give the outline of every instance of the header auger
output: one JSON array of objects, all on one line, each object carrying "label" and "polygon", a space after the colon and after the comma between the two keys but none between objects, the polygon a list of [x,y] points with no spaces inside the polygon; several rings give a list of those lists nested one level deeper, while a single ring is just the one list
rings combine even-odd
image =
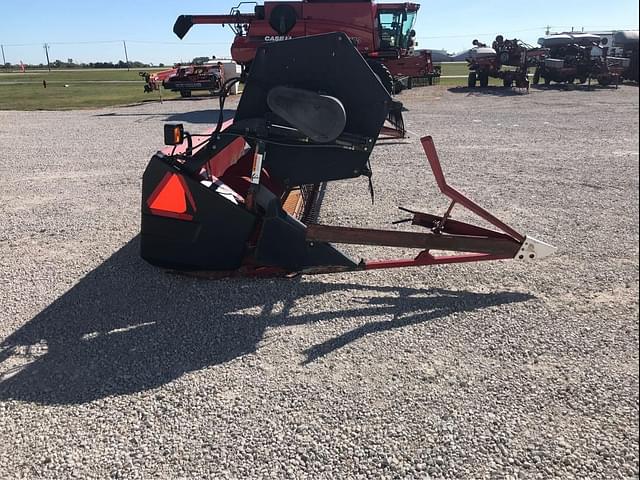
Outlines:
[{"label": "header auger", "polygon": [[[547,257],[555,248],[517,232],[447,184],[431,137],[421,139],[425,154],[442,192],[452,200],[445,214],[435,215],[408,210],[409,222],[426,230],[422,232],[329,226],[315,223],[318,192],[326,182],[371,175],[370,156],[394,101],[344,33],[332,33],[270,44],[258,50],[234,119],[224,123],[220,117],[216,128],[200,136],[185,134],[179,125],[165,125],[165,143],[174,146],[154,155],[143,176],[141,254],[153,265],[210,276],[284,276],[505,259],[532,260]],[[418,250],[414,257],[391,260],[353,260],[335,248],[334,243],[387,246]],[[494,231],[451,219],[456,204],[469,210],[496,227]],[[349,72],[350,82],[344,82],[343,72]]]}]

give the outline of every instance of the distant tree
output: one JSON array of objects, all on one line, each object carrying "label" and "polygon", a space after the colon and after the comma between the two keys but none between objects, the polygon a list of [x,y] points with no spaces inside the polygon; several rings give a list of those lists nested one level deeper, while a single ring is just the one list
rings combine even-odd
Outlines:
[{"label": "distant tree", "polygon": [[163,68],[165,67],[165,64],[164,63],[160,63],[159,62],[158,67]]}]

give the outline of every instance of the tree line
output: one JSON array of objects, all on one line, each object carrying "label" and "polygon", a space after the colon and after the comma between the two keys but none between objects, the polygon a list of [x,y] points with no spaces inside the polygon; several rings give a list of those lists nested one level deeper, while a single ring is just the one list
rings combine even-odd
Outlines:
[{"label": "tree line", "polygon": [[[132,61],[126,62],[121,60],[117,62],[91,62],[87,63],[83,62],[79,63],[74,62],[70,57],[66,62],[57,59],[49,63],[52,69],[90,68],[103,69],[122,69],[131,68],[135,69],[144,68],[158,67],[162,68],[166,66],[162,63],[155,65],[150,63],[146,63],[138,61]],[[40,69],[49,67],[46,64],[41,63],[37,64],[23,64],[27,69],[32,68],[36,68]],[[7,69],[20,69],[22,65],[7,63],[3,66]]]}]

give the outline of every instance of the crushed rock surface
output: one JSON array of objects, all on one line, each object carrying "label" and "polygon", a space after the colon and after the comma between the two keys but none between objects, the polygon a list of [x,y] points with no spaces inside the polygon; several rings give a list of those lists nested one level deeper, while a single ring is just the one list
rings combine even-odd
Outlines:
[{"label": "crushed rock surface", "polygon": [[[510,95],[498,89],[474,92],[433,86],[402,93],[410,140],[377,146],[372,158],[376,203],[372,206],[365,178],[331,183],[324,198],[321,221],[339,225],[411,229],[407,224],[389,225],[404,216],[398,205],[441,215],[449,203],[437,190],[418,137],[432,134],[448,181],[516,229],[559,247],[557,255],[537,263],[495,262],[304,277],[290,280],[198,280],[167,274],[138,258],[141,175],[149,159],[161,144],[163,122],[185,122],[191,132],[203,131],[214,119],[215,99],[197,99],[72,112],[0,112],[0,478],[141,478],[638,478],[638,88],[625,85],[618,89],[575,90],[533,89],[529,95]],[[344,247],[353,257],[386,258],[412,252]],[[457,207],[453,218],[474,219]]]}]

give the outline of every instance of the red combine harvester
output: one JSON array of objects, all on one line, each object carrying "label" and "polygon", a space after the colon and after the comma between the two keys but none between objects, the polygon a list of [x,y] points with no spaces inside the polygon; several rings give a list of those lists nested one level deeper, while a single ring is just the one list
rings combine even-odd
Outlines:
[{"label": "red combine harvester", "polygon": [[[427,79],[427,83],[433,83],[433,79],[439,76],[439,71],[435,69],[429,52],[414,53],[416,33],[413,29],[419,5],[411,3],[399,3],[377,4],[370,0],[305,0],[294,2],[271,1],[257,7],[250,13],[242,13],[240,9],[244,2],[232,9],[228,15],[181,15],[174,24],[174,32],[181,40],[194,24],[213,24],[230,25],[236,36],[231,49],[232,59],[246,69],[253,62],[258,48],[266,43],[338,31],[346,33],[388,90],[393,93],[401,83],[401,79],[416,78]],[[344,72],[345,80],[350,75]]]},{"label": "red combine harvester", "polygon": [[[393,102],[390,95],[345,33],[332,33],[272,43],[258,48],[233,120],[223,121],[224,98],[237,78],[226,81],[222,91],[220,114],[216,128],[198,135],[185,133],[181,124],[164,125],[167,148],[153,156],[143,175],[142,198],[141,256],[153,265],[207,277],[242,276],[273,276],[354,271],[504,259],[535,260],[549,256],[555,248],[516,231],[447,184],[431,136],[420,140],[440,190],[452,201],[443,216],[403,209],[411,217],[396,223],[408,222],[426,231],[381,230],[317,224],[318,186],[326,182],[372,175],[370,156]],[[354,260],[338,250],[333,243],[388,246],[419,251],[414,257],[389,260]],[[495,230],[453,220],[451,211],[459,204],[492,225]],[[349,82],[344,81],[344,72],[349,72]]]}]

